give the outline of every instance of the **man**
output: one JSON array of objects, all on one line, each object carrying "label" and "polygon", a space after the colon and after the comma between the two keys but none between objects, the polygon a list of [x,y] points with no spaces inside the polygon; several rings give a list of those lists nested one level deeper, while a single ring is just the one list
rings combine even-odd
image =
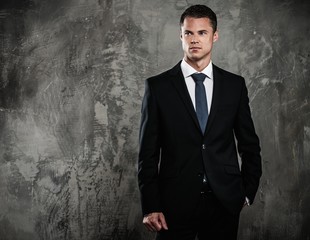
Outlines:
[{"label": "man", "polygon": [[[223,70],[212,64],[211,59],[212,44],[218,40],[217,21],[215,13],[205,5],[194,5],[185,10],[180,19],[182,45],[184,53],[184,59],[170,70],[146,80],[146,88],[142,108],[138,178],[141,195],[144,225],[151,231],[157,232],[157,239],[164,240],[194,240],[197,236],[199,240],[208,239],[236,239],[238,230],[239,214],[245,204],[252,204],[258,187],[261,174],[261,162],[259,140],[255,132],[250,111],[246,85],[242,77]],[[242,161],[241,169],[239,168],[235,138],[237,142],[237,148]]]}]

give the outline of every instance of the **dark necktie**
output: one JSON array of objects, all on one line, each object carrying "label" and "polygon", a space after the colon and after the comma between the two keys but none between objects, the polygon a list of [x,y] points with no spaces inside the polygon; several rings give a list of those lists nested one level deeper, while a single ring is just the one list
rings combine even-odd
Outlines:
[{"label": "dark necktie", "polygon": [[196,113],[200,126],[202,133],[204,134],[207,123],[208,117],[208,108],[206,94],[205,88],[203,83],[206,77],[207,77],[205,74],[201,73],[196,73],[191,75],[194,80],[196,84],[195,91],[195,99],[196,109]]}]

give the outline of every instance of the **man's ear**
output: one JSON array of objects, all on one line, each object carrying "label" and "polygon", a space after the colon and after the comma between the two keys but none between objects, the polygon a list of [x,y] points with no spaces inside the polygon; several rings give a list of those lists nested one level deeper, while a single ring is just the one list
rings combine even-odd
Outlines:
[{"label": "man's ear", "polygon": [[213,36],[213,42],[216,42],[218,39],[219,38],[218,31],[215,31],[215,32]]}]

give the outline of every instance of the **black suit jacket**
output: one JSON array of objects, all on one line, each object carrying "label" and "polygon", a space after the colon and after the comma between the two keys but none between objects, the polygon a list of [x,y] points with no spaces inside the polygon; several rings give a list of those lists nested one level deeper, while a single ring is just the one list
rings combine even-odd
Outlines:
[{"label": "black suit jacket", "polygon": [[[258,188],[261,172],[261,162],[259,140],[255,132],[250,110],[247,89],[243,78],[223,70],[213,65],[213,73],[214,83],[212,103],[205,134],[201,132],[194,108],[185,83],[179,62],[175,67],[157,76],[152,77],[146,80],[145,94],[142,106],[142,113],[140,133],[140,145],[138,171],[138,178],[141,197],[143,214],[154,212],[163,212],[167,220],[168,224],[174,221],[183,221],[191,216],[198,202],[202,185],[203,174],[206,173],[208,181],[215,195],[224,206],[232,213],[239,213],[244,203],[246,195],[252,203]],[[242,160],[242,166],[240,171],[238,161],[237,148]]]}]

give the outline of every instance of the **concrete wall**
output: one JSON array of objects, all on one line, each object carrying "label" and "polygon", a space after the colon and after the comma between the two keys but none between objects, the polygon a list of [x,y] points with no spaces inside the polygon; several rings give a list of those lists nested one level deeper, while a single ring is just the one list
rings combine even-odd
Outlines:
[{"label": "concrete wall", "polygon": [[140,109],[145,78],[173,66],[182,56],[178,25],[179,16],[188,5],[196,3],[206,3],[218,14],[220,38],[214,49],[214,63],[226,69],[244,76],[247,82],[254,119],[261,141],[264,173],[254,207],[244,209],[240,223],[239,240],[259,239],[263,240],[274,239],[289,240],[310,239],[310,83],[309,79],[310,59],[310,5],[308,0],[265,0],[207,1],[175,0],[169,1],[132,0],[1,0],[0,11],[0,240],[39,240],[64,239],[69,240],[120,239],[149,240],[154,236],[146,232],[141,224],[140,205],[136,177]]}]

